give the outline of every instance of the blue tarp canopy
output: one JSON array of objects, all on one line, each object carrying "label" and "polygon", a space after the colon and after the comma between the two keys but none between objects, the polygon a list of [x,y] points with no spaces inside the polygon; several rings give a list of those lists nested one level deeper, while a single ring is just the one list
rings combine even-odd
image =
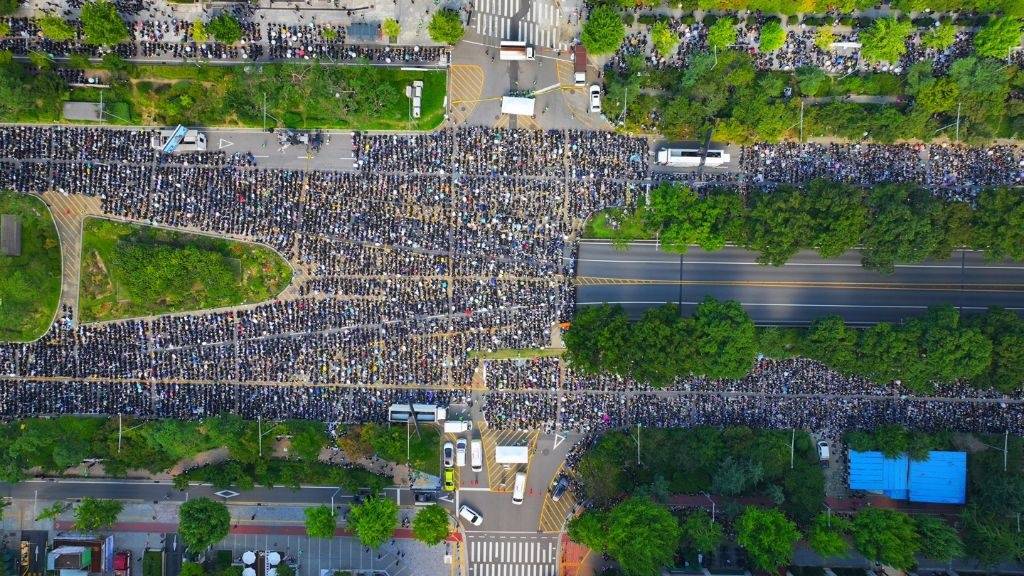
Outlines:
[{"label": "blue tarp canopy", "polygon": [[850,471],[850,488],[884,494],[890,498],[918,502],[961,504],[965,503],[966,483],[966,452],[930,451],[928,460],[913,463],[905,454],[895,458],[887,458],[879,452],[865,452],[849,451]]}]

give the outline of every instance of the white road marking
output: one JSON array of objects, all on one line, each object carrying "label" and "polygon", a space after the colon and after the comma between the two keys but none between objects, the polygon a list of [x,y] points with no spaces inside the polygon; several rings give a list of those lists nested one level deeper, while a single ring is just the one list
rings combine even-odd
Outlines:
[{"label": "white road marking", "polygon": [[223,149],[231,146],[235,144],[234,143],[230,141],[220,138],[218,144],[218,149]]},{"label": "white road marking", "polygon": [[[740,301],[741,306],[760,307],[783,307],[806,308],[852,308],[875,309],[929,309],[929,305],[876,305],[854,304],[818,304],[796,303],[753,303]],[[599,305],[603,304],[636,305],[653,305],[678,304],[678,301],[611,301],[603,302],[577,302],[577,305]],[[989,306],[961,306],[956,307],[965,310],[988,310]],[[700,301],[683,301],[682,305],[700,305]],[[1024,307],[1003,307],[1007,310],[1016,311],[1024,310]]]}]

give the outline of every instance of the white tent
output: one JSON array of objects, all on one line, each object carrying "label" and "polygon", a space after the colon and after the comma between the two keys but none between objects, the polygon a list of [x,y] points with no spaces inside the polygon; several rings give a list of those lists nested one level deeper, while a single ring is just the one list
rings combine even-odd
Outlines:
[{"label": "white tent", "polygon": [[528,463],[528,447],[524,446],[496,446],[495,451],[495,460],[497,464],[524,464]]},{"label": "white tent", "polygon": [[506,114],[533,116],[535,112],[535,98],[529,97],[514,97],[506,96],[502,98],[501,113]]}]

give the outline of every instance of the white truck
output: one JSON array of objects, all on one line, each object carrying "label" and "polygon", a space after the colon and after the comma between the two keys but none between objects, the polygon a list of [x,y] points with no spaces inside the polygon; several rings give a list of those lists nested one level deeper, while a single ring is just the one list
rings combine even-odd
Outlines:
[{"label": "white truck", "polygon": [[586,84],[587,54],[585,47],[581,44],[577,44],[573,49],[574,75],[574,85],[581,86]]},{"label": "white truck", "polygon": [[529,45],[524,41],[501,41],[499,47],[499,60],[510,61],[535,60],[535,56],[534,47]]}]

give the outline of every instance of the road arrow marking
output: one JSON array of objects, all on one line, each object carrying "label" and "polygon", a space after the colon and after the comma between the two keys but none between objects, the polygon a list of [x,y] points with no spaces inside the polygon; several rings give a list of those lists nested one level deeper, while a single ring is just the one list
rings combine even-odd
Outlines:
[{"label": "road arrow marking", "polygon": [[556,432],[555,437],[555,439],[553,449],[557,449],[562,442],[566,440],[566,437],[558,434]]},{"label": "road arrow marking", "polygon": [[234,143],[230,141],[220,138],[219,141],[218,145],[218,149],[223,149],[231,146],[235,144]]}]

